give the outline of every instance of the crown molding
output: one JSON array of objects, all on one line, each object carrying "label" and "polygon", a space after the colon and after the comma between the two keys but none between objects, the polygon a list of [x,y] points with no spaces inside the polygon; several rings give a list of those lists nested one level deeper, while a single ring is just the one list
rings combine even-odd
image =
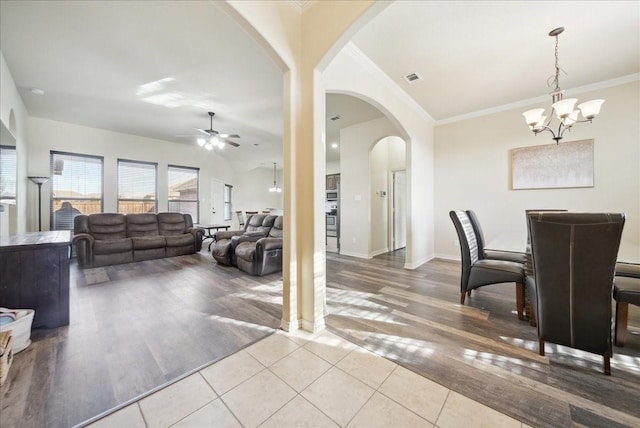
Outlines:
[{"label": "crown molding", "polygon": [[[480,117],[502,112],[530,106],[534,104],[547,103],[551,100],[547,93],[546,95],[527,99],[511,103],[476,111],[439,120],[435,122],[435,126],[443,125]],[[578,94],[606,88],[618,86],[636,81],[640,81],[640,73],[633,74],[591,84],[565,90],[566,95]]]}]

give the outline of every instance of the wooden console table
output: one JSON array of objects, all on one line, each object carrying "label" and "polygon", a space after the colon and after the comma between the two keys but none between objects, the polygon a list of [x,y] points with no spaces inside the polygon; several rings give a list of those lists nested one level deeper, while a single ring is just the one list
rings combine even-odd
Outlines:
[{"label": "wooden console table", "polygon": [[16,309],[35,309],[35,314],[32,327],[40,327],[53,328],[69,324],[69,292],[70,276],[69,267],[71,244],[71,231],[52,231],[50,232],[39,232],[11,235],[0,239],[0,306]]}]

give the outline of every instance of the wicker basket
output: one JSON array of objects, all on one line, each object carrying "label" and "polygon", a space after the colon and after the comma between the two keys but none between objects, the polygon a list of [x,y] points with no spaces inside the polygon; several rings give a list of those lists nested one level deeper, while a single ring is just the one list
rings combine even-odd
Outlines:
[{"label": "wicker basket", "polygon": [[14,354],[19,352],[28,347],[31,343],[30,337],[32,324],[35,311],[32,309],[26,309],[26,315],[20,317],[10,323],[0,326],[0,332],[11,331],[11,335],[13,336],[13,350]]},{"label": "wicker basket", "polygon": [[10,332],[0,332],[0,386],[4,384],[10,367],[13,360],[13,338]]}]

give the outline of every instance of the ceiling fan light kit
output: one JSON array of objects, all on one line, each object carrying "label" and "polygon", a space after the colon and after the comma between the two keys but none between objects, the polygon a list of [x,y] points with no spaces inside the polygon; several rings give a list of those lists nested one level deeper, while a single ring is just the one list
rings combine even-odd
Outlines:
[{"label": "ceiling fan light kit", "polygon": [[213,130],[212,125],[212,121],[215,114],[214,112],[208,112],[210,119],[210,128],[206,130],[205,129],[195,128],[198,131],[206,135],[208,138],[200,137],[196,139],[198,146],[202,147],[209,151],[213,150],[215,148],[223,149],[226,144],[236,147],[239,147],[239,144],[235,142],[225,139],[230,138],[240,138],[239,134],[220,134],[217,130]]},{"label": "ceiling fan light kit", "polygon": [[[558,36],[564,31],[564,27],[559,27],[549,32],[549,36],[555,37],[555,76],[550,77],[550,81],[549,86],[555,83],[555,88],[550,94],[552,97],[552,109],[560,123],[559,124],[556,131],[550,127],[553,116],[549,116],[549,120],[544,114],[545,108],[537,108],[529,110],[523,113],[526,122],[529,127],[536,135],[543,131],[548,131],[552,134],[552,138],[558,144],[563,137],[565,132],[570,129],[575,123],[591,122],[599,113],[604,100],[600,99],[593,100],[582,103],[576,107],[580,110],[573,109],[578,100],[574,98],[563,99],[564,91],[559,88],[559,80],[560,70],[558,58]],[[581,112],[583,119],[578,118]]]}]

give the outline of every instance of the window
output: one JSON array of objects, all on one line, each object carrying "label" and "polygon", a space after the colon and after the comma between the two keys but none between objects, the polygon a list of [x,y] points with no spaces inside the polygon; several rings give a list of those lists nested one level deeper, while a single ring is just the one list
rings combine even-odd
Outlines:
[{"label": "window", "polygon": [[17,162],[17,154],[15,146],[0,146],[0,202],[14,204],[16,203]]},{"label": "window", "polygon": [[198,191],[199,187],[199,168],[194,168],[168,165],[168,211],[175,212],[187,213],[191,215],[194,223],[199,223],[199,195]]},{"label": "window", "polygon": [[51,187],[50,220],[51,230],[73,230],[73,218],[79,214],[89,214],[103,212],[103,157],[50,151]]},{"label": "window", "polygon": [[233,186],[225,184],[224,191],[224,221],[228,221],[232,220],[232,188]]},{"label": "window", "polygon": [[118,212],[123,214],[136,213],[153,213],[157,212],[157,186],[156,182],[157,174],[157,164],[153,163],[127,160],[118,159]]}]

